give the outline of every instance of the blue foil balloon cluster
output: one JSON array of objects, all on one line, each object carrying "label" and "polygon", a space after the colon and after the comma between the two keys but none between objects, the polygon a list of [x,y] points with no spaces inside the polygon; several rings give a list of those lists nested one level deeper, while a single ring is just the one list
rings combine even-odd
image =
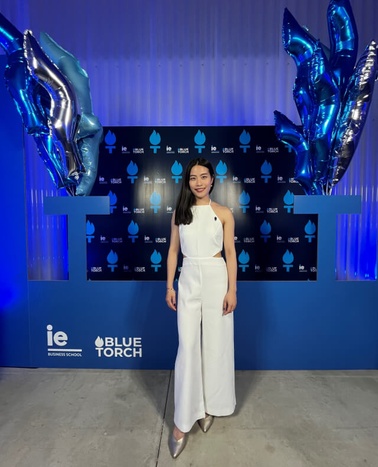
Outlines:
[{"label": "blue foil balloon cluster", "polygon": [[70,196],[85,196],[90,194],[97,175],[99,147],[103,137],[103,129],[97,117],[93,114],[88,76],[74,56],[62,48],[47,33],[40,33],[40,44],[29,29],[23,34],[0,13],[0,44],[7,55],[7,64],[4,75],[6,86],[12,97],[20,114],[27,133],[33,136],[40,155],[56,187],[65,189]]},{"label": "blue foil balloon cluster", "polygon": [[306,28],[300,26],[288,9],[284,10],[282,37],[285,50],[293,59],[298,69],[293,90],[293,95],[302,125],[296,125],[283,114],[278,111],[274,111],[276,137],[295,151],[296,159],[294,178],[308,195],[330,195],[333,187],[337,184],[346,172],[358,144],[367,116],[372,98],[377,72],[377,44],[372,40],[365,49],[361,57],[357,60],[358,46],[358,36],[355,21],[349,0],[330,0],[327,12],[328,27],[330,42],[329,48],[313,37]]}]

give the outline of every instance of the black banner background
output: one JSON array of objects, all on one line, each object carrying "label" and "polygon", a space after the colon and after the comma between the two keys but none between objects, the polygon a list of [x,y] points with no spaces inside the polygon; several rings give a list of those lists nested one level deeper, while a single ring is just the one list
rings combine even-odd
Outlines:
[{"label": "black banner background", "polygon": [[87,276],[89,280],[125,280],[162,281],[166,279],[166,259],[169,243],[171,217],[179,190],[182,176],[188,162],[195,157],[203,157],[212,162],[216,173],[216,179],[212,197],[214,201],[227,206],[232,210],[235,218],[235,243],[238,261],[238,281],[270,280],[281,281],[316,280],[317,236],[317,215],[293,215],[293,196],[303,194],[301,187],[293,180],[295,160],[295,155],[275,138],[274,127],[268,126],[243,127],[104,127],[104,140],[101,144],[97,179],[91,195],[110,196],[111,216],[87,216]]}]

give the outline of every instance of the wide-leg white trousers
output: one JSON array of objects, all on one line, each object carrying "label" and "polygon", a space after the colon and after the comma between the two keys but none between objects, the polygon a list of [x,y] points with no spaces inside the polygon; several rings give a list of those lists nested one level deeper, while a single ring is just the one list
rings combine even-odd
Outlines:
[{"label": "wide-leg white trousers", "polygon": [[223,258],[214,257],[202,259],[184,258],[179,280],[177,313],[179,340],[179,345],[175,365],[175,374],[174,397],[175,402],[174,423],[181,431],[186,432],[190,431],[194,423],[199,419],[204,418],[206,413],[216,416],[224,416],[232,414],[235,408],[234,339],[233,314],[223,315],[223,300],[227,291],[228,284],[226,264]]}]

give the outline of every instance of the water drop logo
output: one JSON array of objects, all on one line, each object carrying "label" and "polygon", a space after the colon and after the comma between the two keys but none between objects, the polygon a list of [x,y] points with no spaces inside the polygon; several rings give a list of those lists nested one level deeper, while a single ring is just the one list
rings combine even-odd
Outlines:
[{"label": "water drop logo", "polygon": [[86,234],[87,242],[90,243],[91,243],[91,240],[94,239],[94,235],[93,235],[95,231],[95,227],[93,223],[92,223],[88,220],[87,219],[86,226]]},{"label": "water drop logo", "polygon": [[195,147],[200,155],[201,154],[203,149],[205,148],[205,146],[204,144],[206,140],[206,137],[204,133],[199,130],[198,131],[194,137]]},{"label": "water drop logo", "polygon": [[261,236],[260,237],[264,239],[264,243],[267,243],[267,240],[271,237],[270,235],[271,231],[271,227],[270,223],[265,220],[264,221],[260,227]]},{"label": "water drop logo", "polygon": [[117,208],[116,204],[117,202],[117,198],[116,194],[115,194],[111,191],[109,191],[108,195],[110,199],[110,213],[112,214],[114,210],[115,209]]},{"label": "water drop logo", "polygon": [[242,250],[242,251],[238,257],[239,264],[239,268],[241,268],[242,272],[245,272],[246,270],[249,266],[250,257],[248,253],[244,250]]},{"label": "water drop logo", "polygon": [[243,153],[246,153],[248,148],[250,148],[250,144],[251,138],[249,133],[244,129],[239,138],[240,145],[240,148],[243,149]]},{"label": "water drop logo", "polygon": [[161,267],[162,255],[156,250],[155,249],[150,258],[151,260],[151,267],[155,270],[153,271],[158,272],[159,268]]},{"label": "water drop logo", "polygon": [[159,135],[154,129],[149,138],[149,140],[151,144],[150,149],[152,149],[154,154],[156,154],[158,149],[160,149],[160,145],[159,145],[161,141],[160,133]]},{"label": "water drop logo", "polygon": [[128,231],[129,235],[128,238],[132,240],[132,243],[135,243],[135,241],[138,237],[139,228],[138,224],[133,221],[131,221],[128,227]]},{"label": "water drop logo", "polygon": [[98,336],[95,341],[95,347],[97,351],[102,350],[102,349],[104,346],[104,339],[103,339],[99,336]]},{"label": "water drop logo", "polygon": [[239,197],[239,200],[240,206],[239,206],[243,213],[244,215],[247,211],[245,210],[249,209],[250,197],[250,195],[246,192],[243,189],[243,191]]},{"label": "water drop logo", "polygon": [[131,160],[126,169],[128,175],[127,177],[131,182],[133,185],[135,181],[138,177],[137,174],[139,169],[138,168],[137,164],[132,161]]},{"label": "water drop logo", "polygon": [[316,225],[310,220],[309,220],[306,225],[304,229],[306,234],[305,237],[306,238],[308,239],[308,243],[311,243],[313,238],[314,239],[315,239]]},{"label": "water drop logo", "polygon": [[272,166],[269,162],[265,160],[260,169],[262,174],[261,177],[265,181],[263,182],[268,183],[268,181],[271,177],[272,170]]},{"label": "water drop logo", "polygon": [[156,215],[161,206],[161,196],[159,193],[155,192],[154,191],[150,197],[150,201],[151,205],[150,207]]},{"label": "water drop logo", "polygon": [[175,160],[174,164],[171,167],[172,179],[175,180],[176,185],[182,179],[183,165],[176,160]]},{"label": "water drop logo", "polygon": [[294,202],[294,195],[289,189],[284,196],[283,199],[284,205],[284,209],[288,210],[287,211],[287,213],[291,213],[293,212]]},{"label": "water drop logo", "polygon": [[105,147],[108,151],[109,154],[112,154],[114,148],[115,150],[116,146],[115,145],[116,141],[116,137],[114,133],[109,130],[108,131],[105,137],[105,142],[106,146]]},{"label": "water drop logo", "polygon": [[226,172],[227,174],[227,164],[220,160],[215,169],[217,176],[216,174],[216,178],[221,182],[219,183],[223,183],[223,182],[227,177]]},{"label": "water drop logo", "polygon": [[108,269],[109,267],[112,273],[114,272],[114,270],[119,266],[116,264],[118,261],[118,255],[112,250],[111,250],[107,257],[108,265]]},{"label": "water drop logo", "polygon": [[293,253],[288,250],[286,250],[286,251],[282,258],[284,263],[283,266],[286,270],[286,272],[290,272],[290,270],[293,266],[294,257]]}]

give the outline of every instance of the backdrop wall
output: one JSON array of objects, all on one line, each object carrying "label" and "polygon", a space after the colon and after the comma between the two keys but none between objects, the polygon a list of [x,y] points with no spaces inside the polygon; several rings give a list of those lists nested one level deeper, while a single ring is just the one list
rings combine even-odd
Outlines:
[{"label": "backdrop wall", "polygon": [[[118,1],[107,2],[100,0],[95,9],[92,2],[70,0],[53,6],[46,0],[0,0],[1,12],[21,31],[30,27],[37,38],[40,31],[46,31],[61,45],[77,57],[90,76],[94,109],[103,125],[144,125],[153,126],[176,125],[272,125],[274,109],[278,109],[294,121],[298,121],[291,93],[296,67],[281,46],[282,11],[287,6],[301,24],[307,25],[312,33],[327,44],[326,12],[329,1],[310,2],[273,0],[252,2],[247,0],[195,1],[177,3],[172,0]],[[290,367],[373,367],[377,365],[377,316],[372,304],[376,301],[377,191],[377,100],[375,96],[360,145],[345,178],[337,189],[337,193],[361,195],[361,215],[338,216],[338,228],[335,241],[339,279],[371,279],[366,283],[337,283],[340,291],[335,295],[334,284],[320,281],[315,284],[288,284],[247,283],[240,287],[240,308],[242,317],[237,323],[237,355],[239,367],[279,368]],[[31,325],[32,347],[45,346],[54,330],[65,332],[72,338],[78,333],[87,336],[88,348],[92,348],[94,329],[88,333],[83,324],[93,322],[92,310],[97,310],[100,319],[105,310],[114,310],[115,320],[108,315],[101,323],[112,322],[115,327],[127,316],[134,316],[138,323],[122,330],[120,335],[139,337],[138,331],[142,321],[147,333],[156,337],[154,344],[157,365],[171,366],[174,352],[174,339],[164,337],[174,335],[174,320],[165,308],[160,283],[144,285],[108,284],[109,289],[101,289],[101,300],[95,300],[89,284],[81,284],[74,296],[68,294],[69,282],[47,283],[43,281],[60,278],[55,265],[65,264],[67,254],[63,232],[67,228],[65,218],[44,214],[44,197],[57,195],[30,138],[25,137],[26,180],[24,184],[22,165],[15,166],[15,177],[10,188],[20,194],[25,189],[27,229],[20,243],[21,253],[27,245],[28,261],[17,273],[15,281],[30,297],[29,304],[22,292],[17,307],[30,306]],[[375,35],[378,18],[377,6],[375,0],[353,1],[352,5],[360,37],[360,52]],[[9,315],[9,302],[2,310],[3,330],[17,321],[23,336],[19,358],[7,346],[5,365],[23,365],[30,360],[24,351],[28,341],[28,314],[19,321]],[[33,349],[33,364],[59,365],[57,359],[46,361]],[[99,330],[97,337],[116,335],[112,328]],[[161,340],[156,336],[155,315],[161,319]],[[22,236],[25,218],[20,216],[16,232]],[[7,222],[4,236],[14,238],[15,233]],[[2,151],[2,167],[9,163],[10,154]],[[108,365],[126,365],[108,357]],[[2,266],[8,267],[9,257],[3,254]],[[79,327],[67,328],[76,318]],[[77,334],[78,344],[74,348],[85,348]],[[70,315],[73,301],[79,306]],[[32,281],[25,281],[25,267]],[[94,359],[92,365],[100,365],[99,360]]]}]

